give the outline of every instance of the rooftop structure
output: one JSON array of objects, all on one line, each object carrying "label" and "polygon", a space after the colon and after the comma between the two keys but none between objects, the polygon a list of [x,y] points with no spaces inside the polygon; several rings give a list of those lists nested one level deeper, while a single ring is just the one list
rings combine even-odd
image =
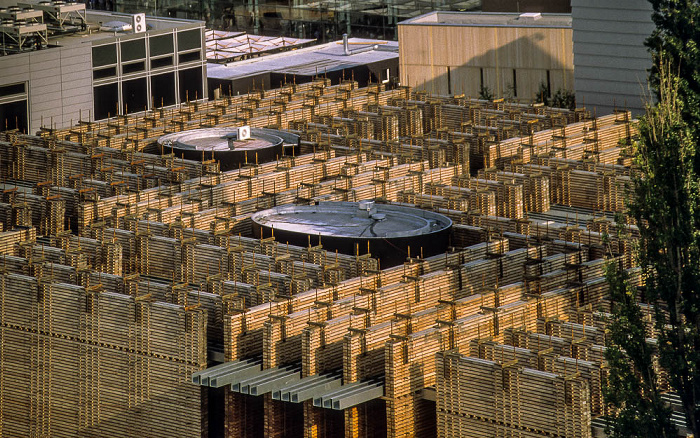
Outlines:
[{"label": "rooftop structure", "polygon": [[433,12],[399,23],[400,73],[401,83],[433,93],[488,97],[503,97],[529,102],[543,98],[537,95],[543,92],[549,97],[559,90],[572,90],[574,69],[573,60],[572,19],[570,14],[445,12]]},{"label": "rooftop structure", "polygon": [[443,253],[447,250],[452,222],[448,217],[432,212],[400,206],[377,204],[373,201],[361,201],[356,203],[342,202],[325,202],[310,206],[289,205],[276,207],[255,214],[251,217],[254,235],[258,237],[274,237],[277,241],[302,246],[308,242],[314,246],[321,245],[331,251],[336,250],[349,255],[358,255],[362,252],[371,254],[381,262],[381,266],[389,267],[401,264],[411,253],[412,246],[414,255],[421,254],[426,257]]},{"label": "rooftop structure", "polygon": [[[396,22],[436,10],[469,10],[478,8],[482,0],[448,0],[437,2],[417,2],[413,0],[395,0],[391,2],[376,0],[330,0],[316,1],[312,0],[284,1],[259,0],[249,4],[228,2],[220,0],[206,2],[202,1],[186,2],[175,0],[168,0],[149,4],[147,12],[153,15],[179,17],[205,20],[210,27],[232,31],[310,39],[326,42],[337,40],[345,33],[361,38],[396,40]],[[135,0],[115,0],[115,10],[130,13],[143,11],[143,4]]]},{"label": "rooftop structure", "polygon": [[290,155],[294,155],[294,149],[298,147],[298,136],[267,129],[252,128],[245,126],[234,130],[230,128],[210,128],[198,129],[167,134],[158,139],[158,143],[164,153],[172,153],[180,157],[195,160],[213,160],[222,171],[227,171],[252,163],[258,164],[283,158],[286,152]]},{"label": "rooftop structure", "polygon": [[[40,2],[35,4],[23,4],[23,9],[7,9],[5,13],[13,16],[13,24],[2,25],[6,36],[0,51],[0,61],[0,130],[15,129],[24,132],[37,132],[42,126],[56,129],[71,126],[79,120],[98,120],[203,98],[206,87],[206,66],[203,38],[203,23],[184,20],[145,17],[85,10],[85,4]],[[145,20],[136,31],[114,32],[108,24],[117,22],[131,26],[137,18]]]},{"label": "rooftop structure", "polygon": [[370,82],[382,82],[398,76],[399,50],[397,42],[354,38],[348,38],[346,46],[342,41],[338,41],[235,63],[208,65],[208,75],[211,98],[215,89],[220,87],[222,94],[246,93],[257,87],[276,88],[285,83],[309,83],[314,77],[323,76],[330,79],[335,84],[344,79],[355,79],[361,86],[365,86]]},{"label": "rooftop structure", "polygon": [[517,0],[482,0],[481,9],[485,12],[516,12],[521,13],[525,12],[544,13],[571,13],[571,4],[570,0],[529,0],[525,1]]},{"label": "rooftop structure", "polygon": [[499,26],[510,27],[534,27],[539,28],[554,27],[571,29],[572,20],[570,14],[545,14],[536,12],[526,13],[496,13],[474,12],[460,12],[440,11],[426,14],[401,22],[402,25],[444,25],[467,26],[480,26],[495,27]]},{"label": "rooftop structure", "polygon": [[221,63],[263,55],[291,49],[297,49],[313,43],[315,39],[288,38],[290,37],[274,37],[248,34],[244,32],[232,32],[208,30],[205,33],[206,39],[207,61]]}]

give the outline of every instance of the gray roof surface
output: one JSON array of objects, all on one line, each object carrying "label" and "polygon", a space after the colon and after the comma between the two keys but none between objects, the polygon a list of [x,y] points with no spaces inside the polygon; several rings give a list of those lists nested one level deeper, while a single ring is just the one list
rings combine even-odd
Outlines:
[{"label": "gray roof surface", "polygon": [[545,13],[539,14],[527,13],[521,14],[517,13],[467,12],[450,12],[436,11],[403,21],[398,24],[403,25],[438,25],[461,26],[483,26],[490,27],[494,26],[511,27],[556,27],[571,28],[572,24],[571,14],[553,14]]},{"label": "gray roof surface", "polygon": [[398,41],[387,41],[349,38],[350,52],[377,46],[376,49],[345,55],[342,41],[328,43],[316,46],[225,64],[207,64],[207,74],[208,78],[225,79],[235,79],[259,74],[265,72],[277,72],[301,75],[312,75],[329,71],[341,70],[389,59],[398,58]]},{"label": "gray roof surface", "polygon": [[[80,32],[72,34],[57,34],[49,38],[49,43],[53,45],[68,46],[83,44],[89,42],[95,43],[101,40],[105,40],[112,39],[116,36],[127,38],[131,37],[138,38],[139,35],[129,32],[117,32],[117,33],[97,30],[101,23],[106,23],[112,21],[122,21],[131,24],[132,16],[133,15],[106,11],[86,10],[86,19],[87,23],[90,27],[90,32]],[[149,27],[149,33],[159,30],[171,29],[185,27],[201,26],[202,22],[193,20],[146,16],[146,22]]]}]

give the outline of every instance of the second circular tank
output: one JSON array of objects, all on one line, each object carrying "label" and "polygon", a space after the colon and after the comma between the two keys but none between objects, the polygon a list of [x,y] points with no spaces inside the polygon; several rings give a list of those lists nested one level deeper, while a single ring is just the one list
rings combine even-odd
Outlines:
[{"label": "second circular tank", "polygon": [[357,202],[323,202],[316,205],[288,205],[276,207],[256,213],[252,217],[254,235],[259,238],[273,237],[278,241],[301,246],[322,244],[325,249],[352,255],[370,252],[372,256],[379,259],[382,268],[399,265],[410,255],[414,257],[422,255],[426,257],[446,252],[448,248],[452,222],[448,217],[434,212],[409,207],[386,204],[377,204],[372,201]]}]

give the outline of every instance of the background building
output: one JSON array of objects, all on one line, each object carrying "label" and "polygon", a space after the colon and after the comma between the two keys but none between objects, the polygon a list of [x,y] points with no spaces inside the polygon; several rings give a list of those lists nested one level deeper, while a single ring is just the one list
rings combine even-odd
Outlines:
[{"label": "background building", "polygon": [[268,35],[282,35],[300,38],[315,38],[322,42],[338,40],[344,32],[354,37],[396,39],[396,24],[403,20],[436,10],[470,10],[478,8],[481,4],[481,0],[455,0],[433,1],[403,0],[363,0],[359,1],[341,0],[227,0],[115,0],[115,10],[128,13],[143,12],[156,15],[206,20],[207,25],[218,29],[242,31]]},{"label": "background building", "polygon": [[214,89],[220,88],[223,95],[232,94],[245,94],[255,89],[279,87],[286,83],[300,84],[312,81],[315,77],[322,76],[336,84],[345,79],[354,79],[362,88],[369,83],[388,82],[392,79],[398,77],[399,51],[397,42],[350,38],[346,48],[339,42],[333,42],[302,49],[226,64],[208,64],[208,73],[209,98],[213,98]]},{"label": "background building", "polygon": [[573,60],[571,16],[567,14],[525,14],[434,12],[399,23],[400,69],[401,84],[440,94],[462,94],[475,97],[479,95],[482,87],[488,88],[495,97],[505,96],[531,101],[543,83],[552,93],[559,89],[573,89]]},{"label": "background building", "polygon": [[622,0],[613,2],[584,0],[572,0],[573,36],[574,41],[575,87],[577,102],[595,110],[599,114],[609,114],[616,108],[627,108],[637,115],[644,110],[644,96],[648,96],[647,79],[652,60],[644,42],[654,29],[654,25],[651,19],[652,9],[651,4],[645,0]]},{"label": "background building", "polygon": [[103,31],[98,29],[105,24],[114,21],[131,23],[132,15],[92,11],[88,11],[85,19],[73,18],[73,32],[58,31],[48,37],[48,44],[40,43],[20,48],[4,46],[0,63],[0,129],[8,128],[28,132],[35,132],[43,126],[57,128],[68,127],[82,120],[100,120],[119,114],[132,113],[202,98],[206,89],[206,63],[203,43],[204,27],[202,22],[178,19],[148,18],[143,33]]},{"label": "background building", "polygon": [[481,10],[484,12],[512,12],[525,13],[529,12],[564,13],[571,13],[571,0],[482,0]]}]

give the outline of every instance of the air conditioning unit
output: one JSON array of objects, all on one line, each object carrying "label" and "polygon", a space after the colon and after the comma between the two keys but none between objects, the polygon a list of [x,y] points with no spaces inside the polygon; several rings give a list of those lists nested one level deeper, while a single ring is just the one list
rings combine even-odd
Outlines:
[{"label": "air conditioning unit", "polygon": [[237,135],[237,140],[246,140],[250,139],[251,132],[250,130],[250,126],[243,126],[238,128]]},{"label": "air conditioning unit", "polygon": [[140,13],[136,14],[133,14],[132,17],[133,33],[143,33],[147,31],[146,24],[146,20],[145,13]]}]

